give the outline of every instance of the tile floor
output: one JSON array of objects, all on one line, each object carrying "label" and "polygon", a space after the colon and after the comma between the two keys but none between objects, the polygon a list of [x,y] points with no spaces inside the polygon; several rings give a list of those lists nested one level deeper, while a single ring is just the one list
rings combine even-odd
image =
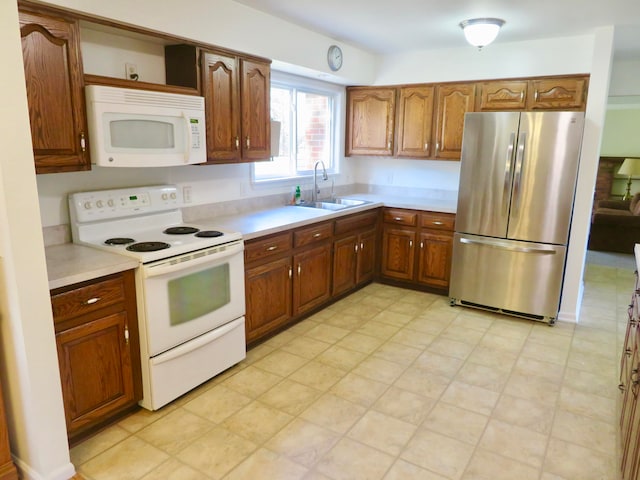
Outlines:
[{"label": "tile floor", "polygon": [[626,322],[626,308],[634,283],[632,257],[606,267],[599,256],[588,263],[581,322],[578,326],[560,321],[555,327],[459,307],[451,308],[445,297],[372,284],[251,350],[245,361],[155,413],[141,410],[72,449],[71,457],[79,472],[90,480],[301,479],[355,480],[360,479],[617,480],[617,374],[619,353]]}]

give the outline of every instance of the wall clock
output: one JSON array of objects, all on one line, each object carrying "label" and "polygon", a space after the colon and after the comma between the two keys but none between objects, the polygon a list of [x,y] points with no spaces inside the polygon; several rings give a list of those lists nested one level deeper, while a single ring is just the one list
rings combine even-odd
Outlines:
[{"label": "wall clock", "polygon": [[336,45],[331,45],[328,50],[327,57],[329,68],[333,71],[338,71],[342,67],[343,61],[343,54],[341,48]]}]

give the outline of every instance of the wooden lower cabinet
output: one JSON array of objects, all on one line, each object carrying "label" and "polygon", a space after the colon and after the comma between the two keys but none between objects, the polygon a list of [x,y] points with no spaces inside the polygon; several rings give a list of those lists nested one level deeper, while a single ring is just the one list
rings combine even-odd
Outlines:
[{"label": "wooden lower cabinet", "polygon": [[331,295],[331,243],[325,243],[293,256],[294,268],[293,295],[293,311],[294,315],[302,314],[328,301]]},{"label": "wooden lower cabinet", "polygon": [[6,419],[5,408],[3,398],[2,391],[0,388],[0,480],[18,480],[17,470],[11,455]]},{"label": "wooden lower cabinet", "polygon": [[67,429],[71,443],[128,410],[135,408],[142,395],[139,346],[134,277],[133,270],[85,283],[52,291],[52,300],[57,348]]},{"label": "wooden lower cabinet", "polygon": [[380,274],[382,278],[413,286],[421,286],[441,291],[448,291],[453,239],[453,228],[455,216],[451,214],[387,208],[383,215],[382,245]]},{"label": "wooden lower cabinet", "polygon": [[359,285],[370,281],[373,277],[375,272],[376,246],[377,233],[376,229],[371,229],[366,232],[347,236],[338,240],[334,241],[333,252],[333,280],[332,295],[338,295],[347,292]]}]

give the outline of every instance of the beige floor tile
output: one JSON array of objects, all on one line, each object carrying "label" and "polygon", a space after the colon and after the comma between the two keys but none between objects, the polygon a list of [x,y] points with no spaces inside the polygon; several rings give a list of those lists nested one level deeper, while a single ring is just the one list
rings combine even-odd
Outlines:
[{"label": "beige floor tile", "polygon": [[385,341],[392,336],[398,331],[400,327],[395,325],[391,325],[387,323],[383,323],[375,320],[371,320],[361,326],[356,332],[374,337],[381,339]]},{"label": "beige floor tile", "polygon": [[599,452],[605,455],[615,451],[616,445],[616,433],[617,429],[616,425],[591,418],[582,416],[563,410],[557,410],[553,425],[552,436],[558,439],[567,441]]},{"label": "beige floor tile", "polygon": [[221,427],[216,427],[203,436],[200,440],[181,451],[176,458],[186,464],[208,475],[215,480],[220,479],[257,449],[258,445]]},{"label": "beige floor tile", "polygon": [[407,366],[414,362],[417,357],[422,353],[422,349],[415,348],[399,343],[389,341],[380,346],[373,354],[373,356],[387,360],[396,363]]},{"label": "beige floor tile", "polygon": [[290,415],[285,413],[256,401],[255,401],[240,410],[228,418],[223,424],[226,429],[245,438],[250,440],[255,443],[260,444],[266,441],[274,435],[294,418]]},{"label": "beige floor tile", "polygon": [[461,480],[538,480],[539,476],[539,469],[515,461],[497,454],[480,449],[478,449],[472,458]]},{"label": "beige floor tile", "polygon": [[526,399],[515,397],[504,393],[499,400],[491,417],[510,424],[520,426],[539,433],[547,435],[550,433],[553,424],[554,410],[549,403],[541,403]]},{"label": "beige floor tile", "polygon": [[510,372],[518,357],[516,353],[478,345],[467,359],[468,361],[500,370]]},{"label": "beige floor tile", "polygon": [[574,336],[571,346],[572,351],[602,356],[609,358],[618,358],[618,354],[615,343],[601,341],[593,339],[578,338]]},{"label": "beige floor tile", "polygon": [[549,380],[545,378],[532,375],[528,376],[519,374],[513,374],[510,378],[502,392],[516,397],[550,405],[555,404],[560,392],[561,384]]},{"label": "beige floor tile", "polygon": [[425,306],[419,303],[411,303],[405,302],[403,298],[394,303],[387,308],[386,308],[385,312],[390,312],[400,314],[402,319],[406,320],[403,324],[408,323],[412,318],[425,312],[426,308]]},{"label": "beige floor tile", "polygon": [[251,364],[267,355],[276,349],[273,347],[263,343],[249,349],[246,354],[246,357],[244,361],[248,364]]},{"label": "beige floor tile", "polygon": [[282,381],[282,377],[278,375],[259,369],[253,366],[249,366],[235,375],[227,379],[221,384],[237,392],[249,397],[254,398],[271,388],[276,384]]},{"label": "beige floor tile", "polygon": [[425,397],[409,391],[395,387],[390,387],[376,402],[372,408],[377,411],[381,412],[403,421],[416,425],[420,425],[427,417],[436,402],[434,398]]},{"label": "beige floor tile", "polygon": [[95,480],[136,480],[150,472],[169,458],[167,454],[138,438],[130,437],[126,439],[81,465],[79,470],[81,474]]},{"label": "beige floor tile", "polygon": [[391,339],[391,341],[419,349],[425,349],[437,336],[408,328],[403,328],[396,333]]},{"label": "beige floor tile", "polygon": [[555,327],[550,328],[548,327],[545,329],[532,329],[528,337],[529,341],[551,346],[555,348],[562,349],[570,347],[573,337],[568,335],[559,335],[554,332]]},{"label": "beige floor tile", "polygon": [[617,479],[619,476],[615,460],[615,456],[605,456],[593,450],[582,447],[562,440],[552,438],[549,443],[549,447],[544,466],[544,471],[557,475],[564,479],[571,480],[575,479],[588,480]]},{"label": "beige floor tile", "polygon": [[531,341],[527,341],[522,349],[522,356],[541,361],[552,363],[561,367],[564,367],[566,363],[569,351],[568,347],[558,348],[550,345],[546,345]]},{"label": "beige floor tile", "polygon": [[355,332],[352,332],[337,343],[337,346],[353,350],[367,354],[369,354],[376,350],[379,346],[383,344],[385,340],[375,337]]},{"label": "beige floor tile", "polygon": [[343,434],[353,426],[365,412],[366,408],[351,402],[332,394],[325,394],[298,416],[303,419],[329,429],[335,432]]},{"label": "beige floor tile", "polygon": [[361,305],[368,305],[373,306],[382,310],[385,309],[397,301],[395,298],[387,298],[371,295],[367,295],[361,299]]},{"label": "beige floor tile", "polygon": [[365,319],[370,320],[383,310],[379,308],[372,305],[366,305],[358,303],[346,307],[342,309],[343,313],[358,316]]},{"label": "beige floor tile", "polygon": [[208,480],[210,477],[180,462],[174,458],[170,458],[165,462],[154,469],[140,480]]},{"label": "beige floor tile", "polygon": [[513,369],[513,374],[525,377],[532,376],[539,377],[554,383],[561,383],[564,375],[564,368],[555,364],[526,357],[523,356],[518,359]]},{"label": "beige floor tile", "polygon": [[281,348],[282,350],[308,359],[312,359],[314,358],[331,346],[331,344],[314,339],[303,335],[292,340],[285,344]]},{"label": "beige floor tile", "polygon": [[609,398],[582,392],[565,387],[561,390],[558,403],[558,407],[571,412],[607,422],[612,423],[616,422],[616,399]]},{"label": "beige floor tile", "polygon": [[372,405],[390,386],[384,383],[375,381],[361,376],[354,373],[349,373],[337,383],[331,387],[330,392],[340,397],[363,406],[368,407]]},{"label": "beige floor tile", "polygon": [[370,409],[354,426],[348,433],[348,437],[387,453],[391,455],[396,456],[400,453],[417,428],[415,425]]},{"label": "beige floor tile", "polygon": [[436,474],[405,461],[399,458],[392,466],[384,477],[384,480],[407,480],[411,479],[428,480],[447,480],[447,478]]},{"label": "beige floor tile", "polygon": [[478,413],[485,415],[490,415],[497,402],[499,397],[499,393],[472,385],[453,380],[442,395],[441,400],[449,404],[453,405]]},{"label": "beige floor tile", "polygon": [[195,441],[200,437],[213,428],[215,424],[207,420],[184,409],[180,408],[172,412],[155,422],[139,431],[136,435],[143,439],[148,443],[172,455],[173,455]]},{"label": "beige floor tile", "polygon": [[522,349],[527,338],[505,336],[493,332],[489,332],[480,340],[479,345],[491,349],[496,349],[501,351],[510,352],[518,355]]},{"label": "beige floor tile", "polygon": [[310,422],[297,418],[291,422],[265,444],[265,447],[278,453],[285,455],[293,461],[309,468],[313,467],[325,453],[329,451],[340,439],[340,435],[327,429]]},{"label": "beige floor tile", "polygon": [[470,355],[474,348],[474,345],[445,337],[444,334],[433,341],[427,348],[428,351],[436,353],[440,355],[453,357],[464,360]]},{"label": "beige floor tile", "polygon": [[[421,305],[421,306],[426,307],[432,306],[436,302],[442,299],[444,297],[441,295],[424,292],[408,290],[405,290],[405,294],[399,298],[402,302]],[[448,305],[448,298],[447,300],[447,307]]]},{"label": "beige floor tile", "polygon": [[436,399],[440,397],[450,384],[451,379],[445,376],[430,374],[427,369],[418,368],[413,366],[409,368],[394,382],[394,386],[401,388],[422,396]]},{"label": "beige floor tile", "polygon": [[510,338],[515,339],[525,339],[529,336],[533,329],[533,323],[529,321],[505,316],[498,316],[488,329],[488,333]]},{"label": "beige floor tile", "polygon": [[288,377],[290,379],[318,390],[325,391],[340,380],[346,373],[346,371],[317,361],[313,360],[302,367]]},{"label": "beige floor tile", "polygon": [[337,345],[333,345],[318,356],[316,360],[322,363],[344,370],[351,370],[363,360],[366,358],[367,354],[342,347]]},{"label": "beige floor tile", "polygon": [[227,475],[224,479],[234,480],[261,479],[296,480],[304,478],[307,469],[295,463],[280,455],[265,449],[259,449],[251,455]]},{"label": "beige floor tile", "polygon": [[472,385],[478,386],[495,392],[501,392],[509,379],[509,373],[467,361],[458,372],[455,378],[459,381]]},{"label": "beige floor tile", "polygon": [[271,373],[284,377],[288,376],[310,360],[287,352],[282,350],[276,350],[253,364],[256,367]]},{"label": "beige floor tile", "polygon": [[246,405],[252,401],[251,397],[244,395],[222,385],[218,385],[187,403],[182,407],[185,409],[209,420],[216,423],[220,423]]},{"label": "beige floor tile", "polygon": [[482,449],[504,456],[536,468],[542,467],[543,462],[548,439],[546,435],[521,427],[493,419],[491,419],[478,445]]},{"label": "beige floor tile", "polygon": [[455,480],[460,479],[474,451],[474,446],[465,443],[426,429],[420,428],[400,455],[401,458],[447,478]]},{"label": "beige floor tile", "polygon": [[619,391],[615,382],[612,382],[611,377],[580,370],[569,368],[565,371],[564,385],[572,389],[586,393],[595,394],[615,399],[619,396]]},{"label": "beige floor tile", "polygon": [[481,330],[471,328],[463,327],[456,325],[456,321],[461,317],[458,317],[447,327],[441,332],[442,338],[459,341],[474,346],[478,344],[485,335],[485,332]]},{"label": "beige floor tile", "polygon": [[109,427],[70,449],[70,453],[71,461],[77,466],[89,461],[90,459],[112,447],[130,436],[130,433],[125,430],[118,425],[114,425]]},{"label": "beige floor tile", "polygon": [[427,350],[417,358],[413,365],[415,367],[423,370],[431,374],[435,374],[451,378],[455,376],[464,362],[464,360],[450,356],[443,355]]},{"label": "beige floor tile", "polygon": [[260,402],[294,416],[299,414],[321,396],[322,392],[318,390],[288,379],[285,379],[270,390],[261,395],[258,399]]},{"label": "beige floor tile", "polygon": [[341,312],[337,312],[329,318],[324,321],[325,324],[330,325],[344,329],[352,331],[360,328],[363,324],[367,322],[368,320],[358,316],[345,314]]},{"label": "beige floor tile", "polygon": [[614,359],[586,353],[574,351],[570,351],[567,363],[567,367],[578,369],[601,375],[608,376],[612,378],[616,375],[619,359]]},{"label": "beige floor tile", "polygon": [[298,337],[298,334],[293,331],[289,330],[285,330],[274,336],[265,341],[264,344],[270,347],[278,348],[294,340]]},{"label": "beige floor tile", "polygon": [[384,475],[394,461],[393,457],[355,441],[347,438],[343,438],[321,459],[316,468],[320,472],[325,474],[335,480],[375,480],[382,479]]},{"label": "beige floor tile", "polygon": [[[400,328],[405,326],[413,319],[415,315],[407,313],[403,313],[398,311],[394,311],[390,310],[391,306],[387,309],[382,311],[374,317],[373,317],[372,321],[378,322],[390,325],[396,327]],[[420,308],[413,305],[413,306],[409,305],[414,308]]]},{"label": "beige floor tile", "polygon": [[478,331],[484,333],[488,331],[494,322],[493,319],[474,314],[469,310],[463,310],[453,321],[450,326],[450,328],[454,328],[461,330],[465,330],[469,329]]},{"label": "beige floor tile", "polygon": [[457,315],[447,310],[437,309],[430,309],[407,324],[406,327],[415,330],[434,335],[438,335],[444,331],[452,322]]},{"label": "beige floor tile", "polygon": [[476,445],[483,433],[489,419],[488,416],[476,413],[451,405],[439,401],[433,408],[421,426],[430,430],[456,439],[472,445]]},{"label": "beige floor tile", "polygon": [[338,341],[350,333],[350,330],[343,328],[322,323],[318,325],[304,334],[306,336],[328,343],[332,344]]},{"label": "beige floor tile", "polygon": [[322,311],[293,325],[288,328],[288,330],[298,335],[302,335],[322,323],[327,322],[329,318],[332,318],[335,314]]},{"label": "beige floor tile", "polygon": [[366,377],[373,380],[388,384],[393,383],[403,372],[406,368],[406,366],[375,357],[368,357],[353,369],[353,373]]},{"label": "beige floor tile", "polygon": [[130,433],[134,433],[163,417],[175,409],[175,405],[169,404],[158,410],[152,412],[143,408],[126,417],[118,422],[118,425],[128,432]]}]

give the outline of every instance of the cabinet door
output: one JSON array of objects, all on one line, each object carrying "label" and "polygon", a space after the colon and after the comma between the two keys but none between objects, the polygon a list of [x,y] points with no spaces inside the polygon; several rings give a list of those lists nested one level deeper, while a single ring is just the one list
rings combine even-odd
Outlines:
[{"label": "cabinet door", "polygon": [[499,81],[485,82],[478,84],[478,90],[479,100],[478,111],[524,110],[526,105],[526,95],[528,83],[525,79],[520,81]]},{"label": "cabinet door", "polygon": [[376,259],[377,229],[372,229],[359,235],[359,239],[357,265],[357,285],[371,280],[375,273]]},{"label": "cabinet door", "polygon": [[134,402],[134,389],[130,348],[126,313],[120,312],[56,333],[56,339],[67,427],[70,434],[86,425],[101,419],[111,412]]},{"label": "cabinet door", "polygon": [[440,231],[423,231],[420,235],[420,249],[418,263],[418,282],[426,285],[444,289],[448,289],[450,276],[453,239],[452,233]]},{"label": "cabinet door", "polygon": [[554,109],[585,110],[588,83],[588,79],[584,77],[578,78],[563,78],[532,80],[530,85],[529,94],[527,102],[527,108],[532,110],[541,109]]},{"label": "cabinet door", "polygon": [[425,158],[430,155],[432,143],[432,125],[434,94],[434,86],[423,86],[419,87],[404,87],[400,89],[399,94],[398,116],[396,150],[396,155],[400,157]]},{"label": "cabinet door", "polygon": [[244,160],[268,160],[271,154],[270,137],[270,64],[241,59],[241,82],[240,86],[242,110],[242,137],[241,141],[242,147],[242,156]]},{"label": "cabinet door", "polygon": [[357,272],[359,248],[358,240],[356,236],[350,236],[334,242],[333,253],[333,281],[332,294],[337,295],[355,287],[358,277],[358,270]]},{"label": "cabinet door", "polygon": [[414,272],[415,246],[416,232],[412,229],[401,229],[385,226],[383,230],[382,260],[381,269],[382,275],[391,278],[402,280],[413,280]]},{"label": "cabinet door", "polygon": [[239,160],[241,155],[240,142],[240,119],[237,70],[237,61],[235,57],[221,55],[206,52],[201,56],[201,61],[203,93],[205,100],[207,159],[208,163],[220,163]]},{"label": "cabinet door", "polygon": [[287,257],[251,268],[246,271],[246,336],[248,341],[253,340],[285,323],[291,318],[292,294],[292,276],[291,257]]},{"label": "cabinet door", "polygon": [[60,18],[21,11],[19,15],[27,95],[36,173],[51,173],[90,170],[90,163],[86,134],[86,120],[79,38],[78,23]]},{"label": "cabinet door", "polygon": [[459,159],[461,151],[464,122],[465,113],[473,111],[475,99],[475,84],[455,84],[439,86],[437,96],[436,129],[435,138],[436,144],[435,157],[445,159]]},{"label": "cabinet door", "polygon": [[347,90],[347,120],[346,143],[346,155],[368,155],[391,156],[393,152],[393,146],[395,111],[395,102],[396,90],[392,88],[359,88]]},{"label": "cabinet door", "polygon": [[631,359],[632,369],[623,393],[622,425],[621,432],[622,449],[621,450],[621,461],[622,479],[627,480],[636,479],[638,471],[638,454],[640,450],[640,402],[638,402],[638,394],[640,393],[638,371],[640,365],[638,362],[638,350],[636,344]]},{"label": "cabinet door", "polygon": [[305,251],[294,256],[294,277],[293,300],[293,314],[297,315],[305,312],[323,303],[329,299],[331,294],[331,244],[327,243]]}]

